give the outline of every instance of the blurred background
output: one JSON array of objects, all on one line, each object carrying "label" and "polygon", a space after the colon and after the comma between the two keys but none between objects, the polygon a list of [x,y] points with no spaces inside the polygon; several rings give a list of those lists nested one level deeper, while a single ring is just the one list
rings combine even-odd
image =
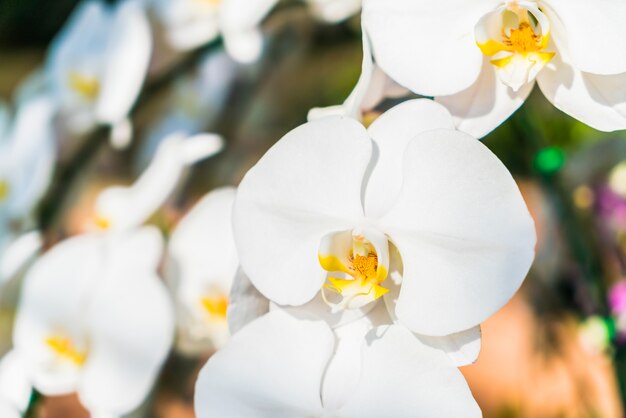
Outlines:
[{"label": "blurred background", "polygon": [[[477,364],[462,369],[486,418],[607,418],[622,417],[626,386],[626,133],[600,133],[557,111],[536,89],[524,107],[482,141],[509,167],[522,191],[538,227],[537,258],[525,284],[512,301],[483,325],[483,348]],[[156,29],[153,35],[155,49],[144,86],[129,114],[133,124],[133,141],[126,149],[114,149],[106,139],[110,129],[103,126],[80,135],[69,134],[57,125],[58,159],[50,186],[36,207],[36,218],[48,247],[68,236],[82,232],[96,194],[109,184],[130,184],[145,167],[162,136],[182,124],[190,130],[220,133],[226,140],[224,152],[195,166],[167,203],[151,220],[167,235],[185,212],[205,193],[218,186],[235,185],[264,152],[285,133],[304,122],[309,108],[342,103],[359,77],[361,62],[361,37],[358,16],[334,25],[313,18],[305,2],[294,1],[279,5],[262,23],[266,43],[263,55],[255,64],[239,64],[228,58],[219,39],[185,52],[169,49]],[[20,83],[45,62],[52,41],[77,5],[77,0],[42,2],[27,0],[0,1],[0,98],[10,104]],[[192,357],[172,352],[150,398],[132,417],[193,418],[193,387],[197,372],[210,354]],[[28,415],[43,418],[88,417],[74,396],[42,398]],[[20,288],[19,278],[8,283],[0,295],[0,353],[10,349],[12,321]],[[377,109],[381,111],[394,104],[390,100]]]}]

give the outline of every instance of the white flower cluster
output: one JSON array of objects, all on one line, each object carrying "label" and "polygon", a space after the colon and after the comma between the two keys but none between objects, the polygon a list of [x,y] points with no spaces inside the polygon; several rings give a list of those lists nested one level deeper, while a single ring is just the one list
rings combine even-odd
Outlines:
[{"label": "white flower cluster", "polygon": [[[534,259],[535,227],[521,194],[508,169],[478,140],[507,119],[526,99],[536,82],[553,105],[598,130],[626,129],[626,4],[621,0],[603,0],[596,5],[584,0],[447,0],[306,0],[312,14],[326,23],[335,23],[361,13],[363,34],[362,76],[343,105],[311,110],[308,122],[286,134],[249,170],[237,188],[225,187],[209,192],[178,224],[166,242],[157,227],[145,225],[176,188],[187,167],[220,151],[224,141],[216,134],[198,134],[213,99],[177,102],[179,108],[150,133],[155,151],[142,175],[130,186],[112,186],[100,192],[90,219],[92,231],[63,240],[32,261],[44,244],[33,212],[51,182],[60,130],[82,134],[101,124],[110,127],[112,145],[125,147],[134,135],[130,115],[155,57],[155,26],[168,47],[182,53],[221,38],[228,54],[241,64],[256,61],[263,51],[262,22],[279,0],[124,0],[113,6],[98,0],[83,1],[51,45],[44,67],[17,90],[15,114],[0,106],[0,283],[24,273],[13,333],[13,347],[0,361],[0,416],[19,417],[27,410],[33,389],[48,396],[75,392],[94,418],[121,417],[144,402],[173,343],[182,354],[195,355],[219,349],[204,366],[196,384],[195,405],[198,418],[225,417],[478,417],[482,414],[458,368],[476,362],[481,346],[480,324],[506,304],[521,285]],[[222,71],[222,79],[182,87],[208,96],[227,85],[234,63],[223,57],[210,59],[202,67]],[[423,98],[407,98],[364,127],[363,115],[387,97],[403,98],[413,92]]]}]

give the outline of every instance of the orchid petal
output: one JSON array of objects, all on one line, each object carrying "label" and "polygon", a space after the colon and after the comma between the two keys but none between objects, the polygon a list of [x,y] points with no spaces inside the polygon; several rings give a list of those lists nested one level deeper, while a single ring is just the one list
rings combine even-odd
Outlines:
[{"label": "orchid petal", "polygon": [[32,389],[23,360],[17,351],[13,350],[4,355],[0,362],[0,404],[3,401],[9,403],[17,411],[25,411],[30,400]]},{"label": "orchid petal", "polygon": [[409,141],[419,134],[431,130],[441,128],[454,129],[453,119],[447,110],[442,106],[428,99],[409,100],[394,107],[383,114],[369,127],[368,132],[374,142],[374,154],[376,160],[366,185],[364,205],[366,216],[376,218],[382,216],[387,212],[399,196],[402,184],[402,157]]},{"label": "orchid petal", "polygon": [[161,143],[152,162],[135,183],[129,187],[114,186],[104,190],[98,197],[96,203],[96,210],[97,216],[103,219],[114,229],[128,229],[142,224],[167,198],[174,189],[186,166],[204,158],[209,157],[221,149],[222,141],[220,137],[211,135],[200,135],[189,138],[177,134],[173,134]]},{"label": "orchid petal", "polygon": [[405,328],[397,325],[379,327],[371,331],[363,355],[363,367],[359,383],[343,408],[336,413],[343,418],[408,417],[416,416],[449,418],[453,417],[466,418],[483,416],[462,375],[442,351],[423,345]]},{"label": "orchid petal", "polygon": [[201,287],[213,283],[217,284],[228,292],[238,267],[238,261],[233,237],[231,217],[233,203],[235,198],[235,189],[231,187],[224,187],[213,191],[202,198],[181,221],[172,233],[169,245],[169,253],[177,271],[180,282],[192,283]]},{"label": "orchid petal", "polygon": [[298,318],[283,310],[276,310],[256,320],[234,335],[224,348],[211,357],[200,373],[196,386],[195,410],[199,418],[222,417],[279,417],[286,418],[320,416],[322,411],[320,396],[320,386],[325,369],[335,345],[335,336],[323,321],[304,316]]},{"label": "orchid petal", "polygon": [[522,105],[532,90],[534,83],[527,83],[516,92],[498,79],[493,65],[485,58],[481,74],[474,84],[461,92],[448,96],[439,96],[435,100],[447,108],[453,115],[457,129],[478,138],[484,137],[503,122]]},{"label": "orchid petal", "polygon": [[54,167],[55,152],[54,129],[53,124],[54,106],[49,97],[39,96],[23,102],[17,112],[11,135],[10,160],[8,160],[10,185],[13,190],[9,196],[8,204],[10,212],[16,217],[23,217],[31,213],[35,205],[50,184]]},{"label": "orchid petal", "polygon": [[[442,351],[446,353],[456,367],[460,367],[475,363],[481,350],[481,330],[479,325],[470,329],[447,335],[441,336],[432,336],[415,334],[415,337],[419,339],[421,343]],[[389,291],[384,297],[385,305],[393,323],[400,323],[396,314],[396,306],[401,287],[400,284],[393,283],[393,284],[388,283]],[[393,259],[392,263],[397,262]]]},{"label": "orchid petal", "polygon": [[570,65],[563,54],[559,54],[554,58],[552,63],[542,70],[537,79],[539,86],[546,97],[554,106],[573,117],[594,128],[603,131],[612,131],[626,129],[626,73],[611,75],[598,75],[579,71]]},{"label": "orchid petal", "polygon": [[235,238],[242,268],[259,291],[271,300],[284,305],[299,305],[311,300],[320,289],[326,277],[317,257],[320,241],[327,232],[351,229],[363,216],[360,194],[363,175],[371,156],[371,143],[365,130],[358,122],[348,118],[330,117],[310,122],[295,129],[274,145],[248,173],[241,182],[235,203],[233,215]]},{"label": "orchid petal", "polygon": [[230,294],[230,302],[228,308],[228,324],[231,335],[244,328],[247,324],[269,312],[270,308],[270,301],[261,294],[252,284],[249,279],[239,267],[235,277]]},{"label": "orchid petal", "polygon": [[54,337],[68,338],[79,344],[84,343],[84,327],[75,319],[84,316],[84,311],[91,297],[93,289],[99,277],[101,266],[102,241],[95,235],[85,235],[69,239],[57,245],[37,260],[25,277],[14,329],[13,336],[15,350],[20,353],[34,387],[45,395],[57,395],[74,391],[78,382],[80,369],[74,364],[58,358],[56,354],[45,342]]},{"label": "orchid petal", "polygon": [[472,28],[481,16],[498,5],[498,0],[483,0],[469,2],[458,0],[436,3],[420,0],[364,0],[362,14],[363,24],[371,40],[374,56],[378,65],[395,81],[416,93],[427,96],[447,95],[456,93],[465,89],[475,82],[480,72],[482,63],[482,54],[475,44]]},{"label": "orchid petal", "polygon": [[101,281],[92,301],[86,320],[90,335],[90,347],[87,359],[83,369],[78,391],[81,402],[94,411],[105,411],[121,415],[129,412],[135,408],[145,399],[170,348],[173,336],[174,318],[170,300],[166,288],[153,271],[139,269],[130,265],[124,270],[121,265],[111,271]]},{"label": "orchid petal", "polygon": [[409,144],[405,153],[403,188],[396,205],[381,219],[381,224],[401,254],[403,265],[402,285],[396,309],[399,320],[413,331],[422,334],[440,336],[466,330],[479,324],[505,304],[520,286],[533,260],[535,240],[534,224],[518,188],[505,166],[482,144],[471,137],[458,131],[439,130],[422,133]]},{"label": "orchid petal", "polygon": [[480,325],[467,330],[439,337],[427,336],[417,336],[420,341],[426,345],[444,351],[457,367],[465,366],[473,364],[477,361],[481,347],[481,332]]},{"label": "orchid petal", "polygon": [[96,71],[100,62],[93,57],[95,51],[104,51],[109,41],[109,33],[108,28],[111,15],[104,2],[97,0],[87,0],[78,5],[58,35],[54,38],[49,49],[46,65],[46,71],[50,79],[52,90],[62,103],[74,102],[71,96],[73,92],[68,88],[68,74],[78,69],[71,66],[80,65],[82,70],[87,69],[91,72]]},{"label": "orchid petal", "polygon": [[2,249],[2,254],[0,258],[0,284],[13,277],[32,259],[41,248],[42,244],[42,238],[39,231],[32,231],[23,234],[11,242],[7,247]]},{"label": "orchid petal", "polygon": [[109,33],[113,36],[110,42],[110,53],[107,58],[105,66],[101,86],[101,91],[96,104],[95,113],[98,120],[105,123],[114,124],[122,120],[127,116],[139,93],[148,68],[152,47],[152,41],[149,24],[146,15],[139,3],[131,0],[121,3],[115,11],[115,16]]},{"label": "orchid petal", "polygon": [[552,23],[552,36],[559,50],[569,56],[573,67],[580,71],[598,74],[616,74],[626,72],[626,31],[623,26],[626,19],[626,3],[620,0],[598,0],[591,3],[585,0],[547,0],[543,2],[543,10]]}]

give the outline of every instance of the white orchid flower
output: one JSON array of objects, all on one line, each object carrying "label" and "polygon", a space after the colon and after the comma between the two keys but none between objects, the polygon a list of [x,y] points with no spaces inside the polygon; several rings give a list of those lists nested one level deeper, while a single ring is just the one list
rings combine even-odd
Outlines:
[{"label": "white orchid flower", "polygon": [[[279,2],[279,0],[177,0],[182,3],[209,3],[219,10],[218,26],[222,33],[225,45],[230,54],[240,62],[251,62],[256,60],[262,51],[263,41],[260,25],[263,20]],[[314,16],[324,22],[335,23],[342,21],[358,13],[361,7],[361,0],[306,0]]]},{"label": "white orchid flower", "polygon": [[376,64],[392,79],[418,94],[434,97],[448,108],[455,117],[458,128],[480,138],[508,118],[525,101],[536,81],[546,98],[562,111],[599,130],[610,131],[626,128],[626,39],[623,29],[626,18],[626,3],[621,0],[605,0],[600,3],[581,0],[479,0],[470,2],[458,0],[437,3],[421,0],[365,0],[363,4],[363,25],[371,41]]},{"label": "white orchid flower", "polygon": [[26,275],[18,308],[13,337],[14,348],[3,361],[8,363],[1,367],[18,386],[12,389],[3,386],[0,378],[0,398],[20,411],[25,410],[30,386],[45,395],[52,396],[77,392],[81,401],[94,417],[119,417],[136,408],[146,397],[169,350],[174,330],[173,312],[167,291],[156,272],[163,248],[160,232],[151,226],[131,231],[114,241],[108,241],[95,234],[82,235],[60,243],[40,258]]},{"label": "white orchid flower", "polygon": [[112,186],[102,191],[96,200],[95,207],[94,222],[96,226],[103,230],[110,231],[125,231],[141,225],[147,219],[165,202],[178,183],[186,168],[190,165],[215,154],[220,151],[223,145],[223,140],[219,136],[212,134],[199,134],[189,137],[183,134],[174,133],[161,142],[152,161],[140,177],[130,186]]},{"label": "white orchid flower", "polygon": [[[301,305],[311,300],[322,288],[329,304],[337,311],[367,308],[382,295],[391,303],[398,286],[397,304],[393,311],[400,322],[419,334],[441,336],[464,331],[476,326],[505,304],[519,287],[531,264],[534,254],[535,233],[533,223],[517,186],[504,166],[487,148],[468,135],[454,130],[452,118],[444,108],[429,100],[407,101],[382,115],[368,130],[351,118],[329,117],[309,122],[286,135],[249,171],[239,187],[233,213],[235,240],[242,268],[262,294],[280,305]],[[400,278],[388,278],[392,256],[397,249],[402,266]]]},{"label": "white orchid flower", "polygon": [[292,311],[277,309],[254,321],[233,336],[224,348],[211,357],[201,372],[196,385],[195,407],[198,418],[226,417],[334,417],[338,418],[387,417],[480,417],[481,413],[463,377],[443,352],[418,340],[403,326],[389,324],[383,305],[379,304],[377,308],[361,319],[332,329],[327,322],[303,310]]},{"label": "white orchid flower", "polygon": [[157,16],[164,27],[166,39],[175,49],[186,50],[196,48],[222,36],[228,53],[236,60],[243,63],[250,63],[256,61],[262,52],[263,38],[258,26],[261,21],[269,12],[277,0],[251,0],[243,2],[227,0],[149,0],[153,6]]},{"label": "white orchid flower", "polygon": [[80,4],[58,36],[54,39],[49,52],[46,67],[50,85],[61,104],[70,128],[81,133],[90,130],[97,122],[113,126],[112,140],[117,141],[117,145],[122,145],[130,139],[130,123],[127,117],[141,89],[147,71],[152,49],[152,42],[149,24],[141,5],[133,0],[122,1],[116,6],[110,6],[101,0],[88,0]]},{"label": "white orchid flower", "polygon": [[226,316],[231,286],[238,268],[238,262],[231,225],[231,213],[236,190],[231,187],[225,187],[211,192],[201,199],[181,221],[172,233],[168,247],[168,258],[165,269],[175,295],[178,327],[177,347],[181,352],[192,355],[205,353],[211,349],[220,348],[229,337],[228,325]]},{"label": "white orchid flower", "polygon": [[34,208],[46,190],[51,180],[56,155],[53,122],[54,107],[52,102],[47,96],[33,96],[20,101],[14,119],[10,118],[8,109],[0,106],[0,283],[12,277],[37,251],[42,243],[38,232],[34,230],[33,212]]}]

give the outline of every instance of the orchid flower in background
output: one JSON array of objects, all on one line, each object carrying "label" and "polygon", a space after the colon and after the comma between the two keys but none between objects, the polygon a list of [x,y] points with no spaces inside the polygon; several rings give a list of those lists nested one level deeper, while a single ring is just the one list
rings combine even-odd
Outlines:
[{"label": "orchid flower in background", "polygon": [[[183,3],[198,8],[198,3],[207,7],[211,6],[220,13],[218,18],[214,18],[212,24],[205,23],[202,30],[209,33],[210,28],[218,27],[222,34],[227,51],[238,61],[246,63],[256,61],[262,52],[263,38],[260,27],[262,21],[279,2],[279,0],[178,0],[174,2],[161,0],[161,3],[166,4],[171,8],[175,7],[173,3]],[[305,0],[314,16],[323,22],[332,23],[338,23],[358,13],[361,7],[361,0]],[[180,33],[193,38],[199,30],[194,31],[193,26],[181,24],[191,19],[190,10],[187,19],[180,19],[179,25]],[[176,14],[170,12],[170,16],[176,16]]]},{"label": "orchid flower in background", "polygon": [[128,230],[141,225],[162,205],[173,191],[188,166],[213,155],[220,151],[223,145],[223,140],[219,136],[212,134],[200,134],[189,137],[182,134],[173,134],[161,142],[151,163],[137,180],[130,186],[115,186],[109,187],[102,191],[96,200],[94,214],[92,222],[97,229],[116,232]]},{"label": "orchid flower in background", "polygon": [[250,0],[240,3],[236,0],[233,5],[231,0],[150,0],[156,15],[164,28],[166,38],[173,47],[183,51],[199,47],[222,36],[227,52],[236,60],[242,63],[251,63],[257,60],[261,54],[263,45],[263,37],[258,26],[262,19],[267,15],[276,0]]},{"label": "orchid flower in background", "polygon": [[41,238],[33,218],[35,207],[48,187],[52,177],[56,153],[56,148],[53,125],[54,104],[47,96],[24,97],[18,104],[15,115],[12,119],[7,108],[0,106],[0,284],[13,277],[39,249],[41,245]]},{"label": "orchid flower in background", "polygon": [[61,31],[53,41],[47,57],[46,70],[49,85],[60,104],[64,119],[71,132],[82,133],[91,129],[97,124],[111,125],[113,129],[111,136],[112,143],[119,147],[127,145],[132,135],[132,129],[128,115],[138,96],[146,76],[152,48],[151,33],[147,18],[140,4],[134,0],[126,0],[113,7],[101,0],[88,0],[80,4]]},{"label": "orchid flower in background", "polygon": [[605,0],[600,3],[577,0],[508,0],[450,1],[435,3],[423,0],[364,0],[362,13],[363,27],[371,43],[373,56],[377,65],[394,81],[420,95],[431,96],[448,108],[455,118],[457,128],[478,137],[484,136],[505,120],[525,101],[536,81],[546,98],[562,111],[596,129],[608,131],[626,129],[626,38],[623,29],[626,18],[626,3],[620,0]]},{"label": "orchid flower in background", "polygon": [[[479,142],[465,134],[454,130],[452,116],[441,106],[426,99],[405,102],[382,115],[367,130],[351,118],[333,117],[321,118],[295,129],[278,142],[247,174],[239,187],[233,213],[235,239],[241,266],[256,288],[267,298],[280,305],[302,305],[312,300],[320,291],[334,312],[368,310],[383,296],[394,318],[415,333],[432,336],[444,336],[473,329],[507,302],[521,284],[533,260],[535,237],[534,225],[515,182],[500,161]],[[392,269],[402,272],[400,277],[389,277]]]},{"label": "orchid flower in background", "polygon": [[154,228],[141,226],[164,202],[174,189],[187,166],[218,152],[223,144],[221,138],[213,135],[201,134],[189,138],[183,135],[173,135],[162,142],[151,164],[134,184],[128,187],[116,186],[105,189],[97,198],[93,221],[96,231],[65,240],[38,260],[25,278],[14,331],[14,348],[4,365],[0,362],[0,372],[6,369],[9,377],[0,377],[0,409],[8,406],[18,412],[25,410],[31,386],[46,395],[58,395],[77,391],[82,402],[96,418],[116,417],[135,409],[145,397],[171,344],[174,328],[174,318],[166,288],[155,273],[163,251],[162,235]]},{"label": "orchid flower in background", "polygon": [[40,258],[25,277],[13,333],[13,348],[0,363],[0,406],[16,415],[27,408],[32,387],[47,397],[77,392],[80,400],[94,418],[120,417],[136,408],[146,397],[170,348],[174,329],[173,312],[166,288],[156,273],[163,248],[162,237],[156,228],[144,227],[125,233],[114,242],[101,240],[96,234],[76,236],[58,244]]},{"label": "orchid flower in background", "polygon": [[409,417],[422,416],[448,418],[469,418],[480,417],[481,413],[462,375],[443,352],[417,339],[405,328],[399,325],[391,325],[383,304],[378,302],[377,307],[365,316],[342,326],[331,327],[328,322],[302,309],[294,310],[277,309],[252,322],[234,335],[224,348],[211,357],[201,372],[196,384],[195,411],[199,418],[226,417],[336,417],[340,418],[373,417]]},{"label": "orchid flower in background", "polygon": [[212,349],[219,349],[229,337],[229,330],[226,316],[231,286],[238,268],[238,261],[232,232],[231,217],[232,207],[235,195],[235,188],[225,187],[210,192],[199,201],[180,222],[172,233],[168,246],[168,256],[164,270],[173,291],[176,305],[178,330],[177,341],[177,348],[183,353],[191,355],[205,354]]}]

